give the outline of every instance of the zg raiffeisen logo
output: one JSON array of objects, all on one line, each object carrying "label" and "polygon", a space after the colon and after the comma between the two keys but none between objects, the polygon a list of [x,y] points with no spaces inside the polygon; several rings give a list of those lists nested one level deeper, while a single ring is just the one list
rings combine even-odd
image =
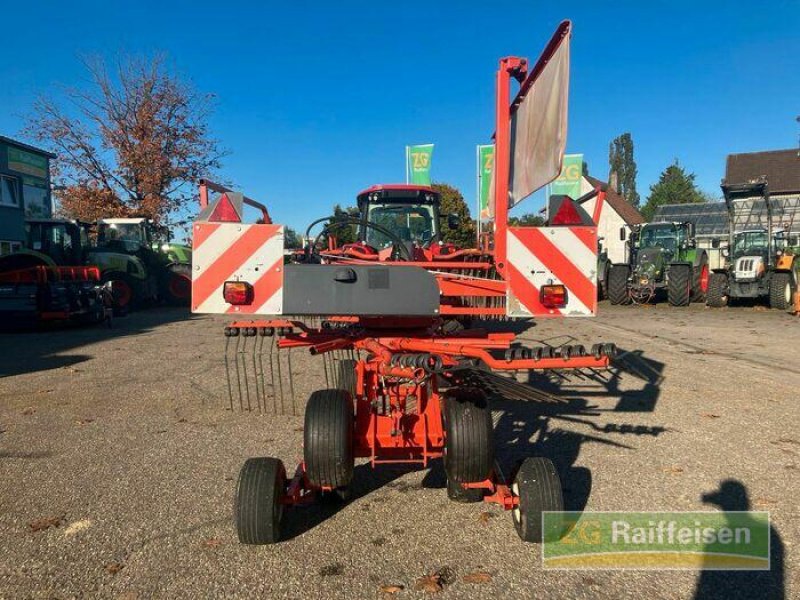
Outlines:
[{"label": "zg raiffeisen logo", "polygon": [[582,512],[548,512],[543,514],[544,540],[542,550],[543,567],[547,568],[568,569],[661,569],[770,570],[770,531],[769,512],[668,512],[662,513]]}]

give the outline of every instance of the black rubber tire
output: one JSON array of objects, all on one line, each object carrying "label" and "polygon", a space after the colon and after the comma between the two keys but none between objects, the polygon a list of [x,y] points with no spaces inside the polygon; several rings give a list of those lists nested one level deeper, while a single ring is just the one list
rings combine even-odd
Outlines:
[{"label": "black rubber tire", "polygon": [[341,359],[336,364],[336,375],[335,386],[339,389],[349,392],[352,398],[355,398],[356,392],[356,376],[355,371],[356,361],[351,359]]},{"label": "black rubber tire", "polygon": [[235,522],[240,543],[258,545],[277,543],[280,539],[281,523],[284,506],[281,501],[285,490],[286,475],[284,465],[279,459],[269,457],[249,458],[243,466],[240,472],[235,495]]},{"label": "black rubber tire", "polygon": [[608,285],[607,292],[609,301],[613,305],[625,305],[630,304],[631,300],[628,291],[628,281],[630,274],[630,268],[626,265],[612,265],[608,277]]},{"label": "black rubber tire", "polygon": [[443,404],[443,415],[445,432],[444,455],[443,459],[445,471],[448,479],[454,482],[478,482],[489,478],[493,470],[494,457],[492,416],[485,396],[480,390],[461,388],[452,392],[445,397]]},{"label": "black rubber tire", "polygon": [[462,503],[470,503],[481,502],[485,494],[485,489],[480,488],[468,489],[463,488],[459,483],[447,478],[447,495],[450,500]]},{"label": "black rubber tire", "polygon": [[[703,269],[705,268],[707,272],[709,271],[707,255],[703,254],[698,265],[694,266],[692,272],[692,287],[691,302],[696,302],[698,303],[705,302],[707,297],[707,291],[702,291],[702,277]],[[710,277],[710,272],[708,276]],[[710,279],[708,283],[710,284]]]},{"label": "black rubber tire", "polygon": [[[162,297],[169,305],[176,306],[189,306],[191,299],[191,266],[183,264],[173,264],[168,267],[168,271],[165,275],[165,279],[162,286]],[[173,287],[172,282],[173,277],[181,278],[180,283],[174,284],[178,287]]]},{"label": "black rubber tire", "polygon": [[691,289],[692,267],[685,264],[675,264],[670,266],[668,278],[668,301],[670,305],[678,307],[684,307],[689,305],[691,297]]},{"label": "black rubber tire", "polygon": [[352,395],[347,391],[338,389],[326,389],[313,392],[306,406],[304,432],[304,458],[307,478],[313,485],[336,488],[348,486],[352,480],[354,468],[353,434],[354,418]]},{"label": "black rubber tire", "polygon": [[707,305],[711,307],[719,308],[727,306],[729,301],[728,288],[728,278],[727,274],[717,272],[710,275],[706,301]]},{"label": "black rubber tire", "polygon": [[[542,515],[544,511],[564,511],[562,486],[554,465],[550,459],[542,457],[529,457],[522,462],[512,485],[512,491],[519,499],[519,505],[512,510],[512,517],[517,533],[524,542],[540,543],[544,537]],[[558,523],[552,530],[548,528],[547,541],[553,541],[560,538],[563,534],[563,529]]]},{"label": "black rubber tire", "polygon": [[138,307],[142,302],[140,290],[140,283],[134,278],[126,273],[119,271],[108,271],[102,274],[101,280],[102,284],[118,281],[124,283],[129,289],[129,293],[126,293],[126,298],[121,298],[118,291],[114,288],[114,284],[112,283],[112,307],[116,313],[126,314],[132,308]]},{"label": "black rubber tire", "polygon": [[791,273],[785,272],[773,272],[771,276],[769,290],[769,299],[770,309],[787,310],[792,306],[794,289]]}]

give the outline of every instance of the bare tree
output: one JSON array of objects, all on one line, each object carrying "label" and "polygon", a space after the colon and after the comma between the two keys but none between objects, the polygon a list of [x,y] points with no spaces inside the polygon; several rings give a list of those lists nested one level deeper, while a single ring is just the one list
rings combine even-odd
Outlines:
[{"label": "bare tree", "polygon": [[71,88],[66,90],[61,104],[48,97],[37,99],[24,131],[27,136],[55,150],[58,156],[53,175],[57,197],[65,215],[90,221],[103,216],[141,215],[161,222],[181,209],[194,193],[191,183],[217,168],[223,155],[216,140],[210,137],[208,125],[212,96],[199,93],[166,69],[163,57],[141,59],[128,57],[119,61],[112,72],[102,60],[84,62],[91,78],[85,89]]}]

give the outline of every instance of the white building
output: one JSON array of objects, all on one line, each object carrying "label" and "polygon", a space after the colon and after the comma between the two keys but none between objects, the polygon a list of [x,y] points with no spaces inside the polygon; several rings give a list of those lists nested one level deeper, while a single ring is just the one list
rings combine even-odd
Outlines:
[{"label": "white building", "polygon": [[[645,222],[639,211],[605,183],[591,176],[583,175],[581,183],[581,197],[599,186],[607,187],[605,201],[601,209],[599,219],[597,223],[598,231],[598,237],[601,241],[602,247],[607,251],[609,259],[612,263],[622,263],[627,261],[627,243],[620,239],[620,231],[624,226],[627,230],[625,239],[628,239],[632,226],[641,224]],[[586,212],[594,217],[597,200],[597,195],[580,203]]]}]

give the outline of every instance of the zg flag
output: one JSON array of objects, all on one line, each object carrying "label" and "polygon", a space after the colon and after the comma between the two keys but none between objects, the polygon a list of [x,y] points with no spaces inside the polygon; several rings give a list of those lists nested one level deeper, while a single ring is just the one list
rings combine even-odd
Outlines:
[{"label": "zg flag", "polygon": [[492,176],[494,164],[494,154],[495,150],[494,145],[478,145],[478,180],[479,202],[479,214],[481,219],[489,219],[492,215],[492,208],[490,204],[491,185],[493,180]]},{"label": "zg flag", "polygon": [[412,184],[421,185],[431,185],[431,180],[430,174],[432,154],[434,145],[432,144],[406,146],[407,181]]},{"label": "zg flag", "polygon": [[570,154],[564,156],[563,162],[560,175],[551,183],[550,192],[551,195],[566,195],[575,200],[581,196],[581,185],[583,173],[583,154]]}]

